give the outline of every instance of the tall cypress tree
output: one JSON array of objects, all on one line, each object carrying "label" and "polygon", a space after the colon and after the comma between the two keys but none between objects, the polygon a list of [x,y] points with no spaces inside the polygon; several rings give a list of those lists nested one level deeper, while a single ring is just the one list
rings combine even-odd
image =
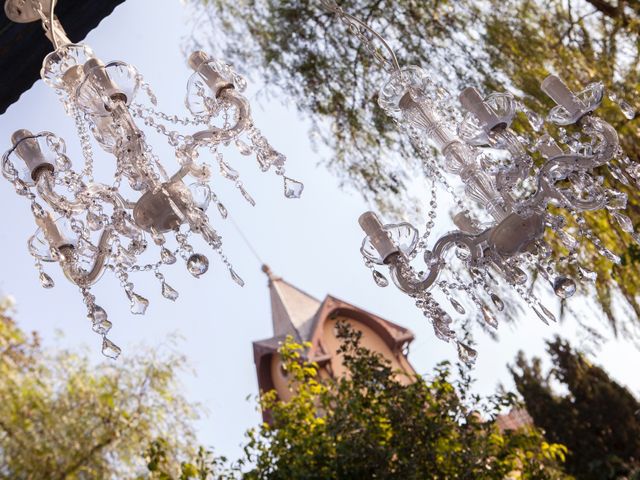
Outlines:
[{"label": "tall cypress tree", "polygon": [[[573,349],[568,342],[557,337],[547,344],[553,366],[547,373],[543,373],[540,358],[534,358],[530,363],[521,352],[511,370],[517,389],[524,399],[525,404],[536,425],[544,430],[549,441],[562,443],[570,449],[565,468],[579,480],[598,480],[626,478],[640,478],[640,403],[629,390],[617,383],[601,367],[591,364],[583,354]],[[562,394],[551,385],[560,382]]]}]

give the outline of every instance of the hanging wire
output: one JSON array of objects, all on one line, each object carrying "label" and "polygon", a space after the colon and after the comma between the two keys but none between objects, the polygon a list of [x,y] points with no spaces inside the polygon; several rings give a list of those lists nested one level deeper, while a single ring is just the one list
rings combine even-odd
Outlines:
[{"label": "hanging wire", "polygon": [[256,250],[243,232],[238,225],[230,215],[228,215],[229,220],[238,233],[253,255],[261,265],[265,265],[265,264],[259,255]]}]

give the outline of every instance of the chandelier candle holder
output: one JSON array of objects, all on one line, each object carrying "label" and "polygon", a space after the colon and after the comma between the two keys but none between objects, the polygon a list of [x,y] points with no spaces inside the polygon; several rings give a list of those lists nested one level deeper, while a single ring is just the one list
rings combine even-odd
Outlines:
[{"label": "chandelier candle holder", "polygon": [[[490,328],[498,328],[495,310],[502,311],[506,305],[496,292],[499,278],[516,291],[543,322],[556,321],[554,314],[529,292],[527,271],[536,271],[547,280],[558,297],[565,299],[573,295],[577,289],[575,280],[559,273],[544,238],[547,229],[552,229],[568,252],[561,260],[574,268],[581,280],[596,281],[596,273],[579,263],[579,242],[566,229],[566,217],[548,212],[549,205],[564,210],[576,221],[579,236],[588,239],[599,253],[614,263],[620,263],[620,258],[605,247],[596,234],[589,229],[583,216],[584,212],[606,209],[625,232],[640,241],[629,217],[623,213],[627,200],[626,193],[603,186],[605,170],[616,181],[629,185],[631,181],[640,186],[640,172],[622,152],[615,128],[594,114],[604,98],[604,85],[596,81],[577,93],[571,91],[559,77],[550,74],[541,84],[541,90],[557,104],[546,117],[547,122],[558,127],[560,144],[543,130],[545,120],[508,93],[492,93],[484,97],[473,87],[464,89],[459,96],[462,113],[457,112],[446,90],[435,83],[424,69],[416,66],[400,67],[393,51],[380,35],[359,20],[346,13],[332,0],[323,0],[323,6],[342,20],[364,44],[390,76],[379,92],[379,104],[409,136],[413,144],[423,157],[426,171],[455,197],[460,210],[453,219],[457,229],[432,242],[429,237],[436,215],[436,185],[432,187],[426,232],[422,235],[409,223],[384,225],[374,212],[366,212],[358,220],[366,235],[361,250],[366,265],[372,269],[375,283],[385,288],[389,282],[374,266],[387,266],[392,280],[400,290],[410,296],[431,322],[437,338],[456,344],[460,359],[472,366],[478,354],[454,332],[452,315],[433,297],[435,288],[457,314],[464,315],[463,297],[477,308],[483,322]],[[536,141],[529,141],[509,128],[518,110],[524,113],[533,131],[540,133]],[[636,114],[628,104],[610,93],[610,99],[618,102],[624,115],[630,120]],[[448,180],[455,177],[464,185],[465,198],[458,198]],[[475,218],[467,207],[470,200],[484,212],[484,221]],[[389,54],[387,59],[373,44],[374,39],[380,41]],[[440,154],[437,160],[430,154],[434,147]],[[425,265],[413,266],[420,255]],[[534,154],[541,160],[534,163]]]},{"label": "chandelier candle holder", "polygon": [[[133,314],[144,314],[149,304],[148,300],[135,291],[130,275],[137,272],[153,272],[165,298],[175,302],[179,294],[165,279],[162,269],[182,258],[193,277],[202,276],[209,268],[209,258],[191,247],[190,236],[199,235],[218,255],[235,283],[244,284],[222,251],[222,240],[206,212],[212,203],[221,219],[227,218],[227,210],[212,189],[211,182],[216,170],[224,180],[232,182],[246,202],[255,204],[236,170],[225,160],[225,150],[233,149],[243,156],[255,156],[261,171],[274,170],[283,180],[285,198],[299,198],[304,185],[284,175],[286,157],[274,149],[253,123],[249,103],[243,95],[247,82],[230,67],[198,50],[189,57],[189,65],[194,71],[187,84],[186,106],[192,115],[184,119],[157,111],[155,95],[134,67],[121,61],[103,63],[88,46],[70,43],[54,14],[55,0],[7,0],[4,7],[8,18],[16,22],[40,21],[56,49],[44,59],[41,77],[59,96],[66,111],[75,121],[85,165],[78,171],[66,153],[65,142],[51,132],[33,133],[25,129],[17,130],[11,137],[12,147],[2,156],[2,173],[13,185],[18,194],[28,199],[38,229],[28,242],[29,251],[34,258],[43,288],[53,288],[54,281],[43,269],[43,262],[57,262],[68,280],[80,288],[94,332],[102,336],[102,353],[115,359],[122,350],[107,338],[112,325],[105,310],[97,304],[91,288],[107,270],[115,274],[127,297]],[[164,136],[174,149],[178,164],[174,173],[168,173],[151,147],[148,138],[138,122]],[[93,170],[95,150],[91,141],[91,135],[104,152],[116,158],[113,176],[105,184],[94,180]],[[167,128],[166,123],[192,128],[194,133],[186,134]],[[201,150],[206,150],[210,163],[198,161]]]}]

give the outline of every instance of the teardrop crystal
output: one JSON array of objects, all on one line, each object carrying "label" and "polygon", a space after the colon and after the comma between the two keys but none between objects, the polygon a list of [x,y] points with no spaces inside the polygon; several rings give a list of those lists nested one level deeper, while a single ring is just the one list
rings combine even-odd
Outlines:
[{"label": "teardrop crystal", "polygon": [[149,301],[145,298],[139,295],[132,291],[127,291],[127,295],[130,301],[130,310],[132,314],[140,315],[144,315],[149,304]]},{"label": "teardrop crystal", "polygon": [[565,299],[571,297],[576,291],[576,285],[574,281],[570,278],[565,276],[559,276],[554,280],[553,287],[554,293],[559,297]]},{"label": "teardrop crystal", "polygon": [[121,353],[121,349],[115,344],[107,338],[103,336],[102,354],[107,357],[113,359],[117,359]]},{"label": "teardrop crystal", "polygon": [[206,273],[209,267],[209,261],[207,257],[201,254],[197,254],[197,253],[190,256],[187,261],[187,269],[193,276],[197,278]]},{"label": "teardrop crystal", "polygon": [[629,180],[622,170],[618,166],[610,164],[609,165],[608,163],[609,171],[614,178],[618,181],[627,186],[631,185]]},{"label": "teardrop crystal", "polygon": [[239,139],[238,138],[235,142],[236,147],[237,147],[240,154],[245,156],[249,156],[252,152],[252,148],[248,144],[243,141]]},{"label": "teardrop crystal", "polygon": [[243,287],[245,284],[244,280],[235,272],[233,268],[230,268],[229,270],[232,280],[240,286]]},{"label": "teardrop crystal", "polygon": [[378,271],[374,269],[373,271],[372,269],[372,275],[375,283],[380,287],[387,287],[389,284],[388,280],[383,274]]},{"label": "teardrop crystal", "polygon": [[541,309],[544,315],[550,320],[554,322],[557,322],[557,320],[554,314],[542,304],[538,304]]},{"label": "teardrop crystal", "polygon": [[483,305],[482,307],[482,311],[483,317],[486,323],[490,326],[496,329],[498,328],[498,322],[493,314],[487,305]]},{"label": "teardrop crystal", "polygon": [[223,177],[234,181],[238,179],[239,177],[239,173],[222,160],[220,160],[219,163],[220,168],[220,172]]},{"label": "teardrop crystal", "polygon": [[503,311],[504,309],[504,303],[500,297],[494,293],[493,292],[490,296],[490,297],[493,303],[499,311]]},{"label": "teardrop crystal", "polygon": [[457,300],[453,298],[449,298],[449,300],[451,304],[458,314],[464,315],[466,312],[464,308]]},{"label": "teardrop crystal", "polygon": [[632,120],[636,115],[636,111],[634,107],[626,101],[620,98],[617,102],[620,109],[623,114],[627,119]]},{"label": "teardrop crystal", "polygon": [[579,266],[578,269],[581,278],[590,282],[594,282],[597,278],[597,273],[594,271],[592,271],[581,266]]},{"label": "teardrop crystal", "polygon": [[441,314],[432,319],[433,324],[434,332],[437,338],[443,341],[448,342],[455,338],[455,333],[449,326],[452,322],[451,317],[445,312],[441,312]]},{"label": "teardrop crystal", "polygon": [[18,195],[26,196],[30,193],[30,189],[29,188],[24,181],[20,180],[21,179],[17,179],[15,180],[14,181],[14,187]]},{"label": "teardrop crystal", "polygon": [[561,241],[568,250],[573,251],[577,249],[580,243],[571,235],[563,230],[557,230],[556,233]]},{"label": "teardrop crystal", "polygon": [[527,279],[528,278],[526,274],[522,269],[518,267],[514,267],[510,272],[512,281],[517,284],[522,284],[526,283]]},{"label": "teardrop crystal", "polygon": [[153,232],[151,236],[155,244],[159,246],[164,245],[166,241],[165,236],[161,233],[157,232]]},{"label": "teardrop crystal", "polygon": [[600,247],[602,248],[598,248],[598,253],[614,263],[619,265],[622,261],[620,257],[607,248],[605,247]]},{"label": "teardrop crystal", "polygon": [[94,321],[92,325],[92,330],[97,333],[101,335],[106,335],[110,330],[112,326],[112,322],[105,318],[98,321]]},{"label": "teardrop crystal", "polygon": [[176,262],[176,258],[174,254],[168,249],[164,246],[161,250],[160,254],[161,260],[163,263],[168,265],[173,264]]},{"label": "teardrop crystal", "polygon": [[93,310],[90,314],[91,319],[93,323],[105,321],[108,317],[107,313],[101,306],[97,305],[96,304],[93,308]]},{"label": "teardrop crystal", "polygon": [[226,219],[228,215],[228,212],[226,208],[222,203],[218,202],[217,205],[218,210],[220,214],[223,219]]},{"label": "teardrop crystal", "polygon": [[466,245],[456,245],[455,252],[456,257],[461,260],[465,261],[466,260],[470,257],[470,251]]},{"label": "teardrop crystal", "polygon": [[622,209],[626,208],[628,197],[626,193],[615,190],[607,190],[607,201],[606,208],[610,210],[615,210]]},{"label": "teardrop crystal", "polygon": [[544,122],[543,118],[537,113],[527,108],[525,108],[524,112],[527,119],[534,131],[538,132],[542,129]]},{"label": "teardrop crystal", "polygon": [[46,214],[46,212],[41,205],[35,202],[34,201],[31,205],[31,209],[34,216],[38,218],[43,218]]},{"label": "teardrop crystal", "polygon": [[162,295],[166,298],[172,301],[174,301],[178,298],[179,294],[180,293],[170,286],[170,285],[163,281],[162,284]]},{"label": "teardrop crystal", "polygon": [[541,321],[547,325],[549,325],[549,321],[548,320],[539,310],[534,307],[532,307],[533,310],[540,319]]},{"label": "teardrop crystal", "polygon": [[243,186],[239,186],[238,188],[245,199],[251,206],[255,206],[256,204],[255,200],[253,199],[249,193],[245,190]]},{"label": "teardrop crystal", "polygon": [[39,279],[42,287],[48,289],[52,288],[56,285],[54,281],[48,274],[44,272],[40,272]]},{"label": "teardrop crystal", "polygon": [[471,367],[475,364],[477,357],[477,351],[469,346],[459,341],[458,340],[457,345],[458,355],[459,359],[469,367]]},{"label": "teardrop crystal", "polygon": [[93,212],[89,211],[86,216],[87,225],[91,230],[96,231],[100,230],[104,227],[104,223],[100,217],[100,216]]},{"label": "teardrop crystal", "polygon": [[288,177],[284,177],[284,194],[286,198],[300,198],[301,195],[304,189],[303,183],[299,182]]},{"label": "teardrop crystal", "polygon": [[623,230],[628,233],[634,233],[634,228],[633,224],[631,220],[628,216],[618,212],[614,210],[611,214],[615,219]]}]

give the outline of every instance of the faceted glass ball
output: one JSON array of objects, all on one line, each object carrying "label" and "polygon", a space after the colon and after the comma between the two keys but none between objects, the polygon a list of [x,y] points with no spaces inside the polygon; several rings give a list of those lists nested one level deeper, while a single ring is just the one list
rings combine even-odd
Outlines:
[{"label": "faceted glass ball", "polygon": [[199,277],[205,273],[206,273],[209,267],[209,261],[207,257],[201,254],[195,254],[191,255],[187,261],[187,268],[190,273],[195,277]]},{"label": "faceted glass ball", "polygon": [[576,283],[571,278],[563,276],[559,276],[554,280],[553,289],[555,294],[559,297],[565,299],[571,297],[576,291]]}]

